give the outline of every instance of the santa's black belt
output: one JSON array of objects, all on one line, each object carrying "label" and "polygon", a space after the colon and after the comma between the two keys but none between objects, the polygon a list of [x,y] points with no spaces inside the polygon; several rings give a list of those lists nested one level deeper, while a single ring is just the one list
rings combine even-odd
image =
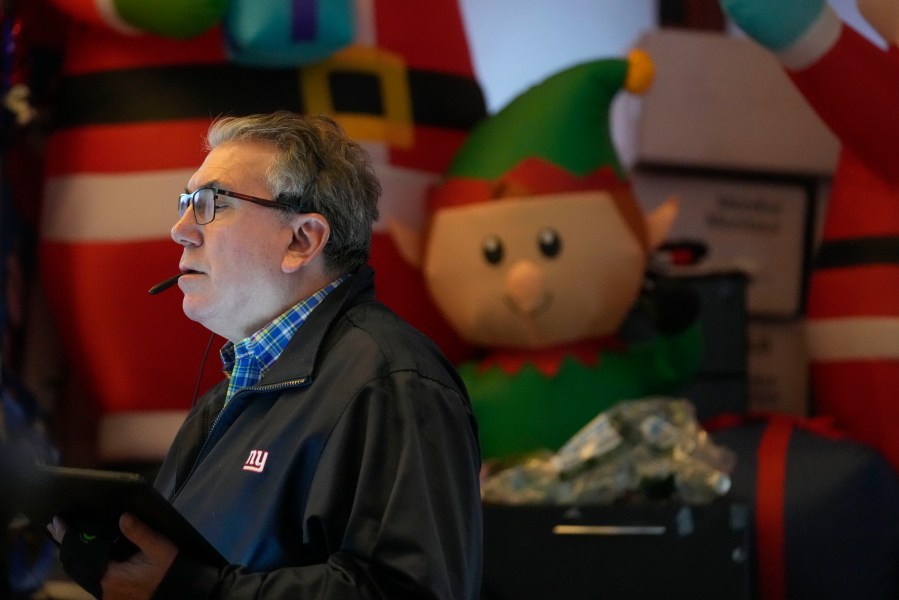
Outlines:
[{"label": "santa's black belt", "polygon": [[863,237],[824,241],[821,245],[814,262],[814,269],[832,269],[856,267],[882,264],[899,265],[899,236],[869,236]]},{"label": "santa's black belt", "polygon": [[[206,118],[224,114],[234,115],[267,112],[282,109],[306,112],[302,80],[302,68],[266,69],[226,64],[209,65],[182,65],[125,69],[68,76],[64,78],[54,126],[62,129],[82,126]],[[413,123],[466,131],[487,115],[484,100],[478,83],[471,77],[418,69],[404,69]],[[341,67],[329,70],[327,79],[333,113],[348,113],[377,117],[385,113],[382,73]]]}]

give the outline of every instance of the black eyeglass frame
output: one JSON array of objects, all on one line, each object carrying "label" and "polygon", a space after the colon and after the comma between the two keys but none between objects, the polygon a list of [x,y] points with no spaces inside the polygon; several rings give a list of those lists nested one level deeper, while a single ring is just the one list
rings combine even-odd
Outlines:
[{"label": "black eyeglass frame", "polygon": [[[183,193],[179,195],[179,217],[183,217],[184,212],[192,206],[195,222],[199,225],[205,225],[211,223],[215,218],[216,212],[215,205],[216,195],[222,195],[235,198],[268,208],[279,209],[285,209],[296,212],[303,213],[314,212],[305,208],[305,198],[311,185],[307,185],[299,202],[295,203],[282,198],[278,198],[270,200],[219,188],[201,187],[191,193]],[[213,192],[212,204],[213,208],[212,216],[208,221],[201,223],[194,204],[194,197],[205,189]]]}]

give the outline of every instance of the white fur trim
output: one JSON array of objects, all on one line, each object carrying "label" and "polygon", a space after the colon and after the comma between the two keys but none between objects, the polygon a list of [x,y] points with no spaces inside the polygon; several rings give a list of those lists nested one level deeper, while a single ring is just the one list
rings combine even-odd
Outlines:
[{"label": "white fur trim", "polygon": [[843,24],[840,18],[826,2],[821,13],[804,34],[793,44],[787,48],[776,53],[779,60],[787,69],[797,71],[808,67],[815,63],[831,49],[836,42],[841,32]]},{"label": "white fur trim", "polygon": [[891,359],[899,358],[899,318],[889,317],[867,317],[827,319],[807,322],[807,334],[809,355],[812,360],[823,362],[846,360]]},{"label": "white fur trim", "polygon": [[377,141],[359,141],[369,155],[382,187],[382,194],[378,204],[380,217],[372,229],[377,233],[386,233],[389,229],[389,224],[392,219],[397,219],[416,230],[423,230],[426,219],[426,199],[428,190],[440,182],[440,174],[413,168],[399,166],[390,163],[389,148],[386,143]]},{"label": "white fur trim", "polygon": [[168,411],[143,411],[123,412],[106,414],[101,418],[98,436],[98,456],[102,461],[163,460],[177,432],[187,415],[187,411],[170,410]]},{"label": "white fur trim", "polygon": [[67,242],[127,241],[169,238],[169,231],[177,220],[176,197],[192,174],[194,169],[174,169],[170,170],[105,174],[78,174],[49,178],[45,185],[42,230],[43,239]]},{"label": "white fur trim", "polygon": [[111,29],[127,35],[138,35],[143,32],[131,25],[121,18],[116,9],[114,0],[95,0],[97,9],[104,21]]}]

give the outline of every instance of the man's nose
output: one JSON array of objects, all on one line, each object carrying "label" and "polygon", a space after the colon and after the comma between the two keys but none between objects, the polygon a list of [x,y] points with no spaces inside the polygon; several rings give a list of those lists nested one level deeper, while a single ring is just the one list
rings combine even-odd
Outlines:
[{"label": "man's nose", "polygon": [[172,227],[170,233],[172,239],[181,246],[194,245],[200,245],[201,237],[193,212],[193,208],[191,205],[179,218]]}]

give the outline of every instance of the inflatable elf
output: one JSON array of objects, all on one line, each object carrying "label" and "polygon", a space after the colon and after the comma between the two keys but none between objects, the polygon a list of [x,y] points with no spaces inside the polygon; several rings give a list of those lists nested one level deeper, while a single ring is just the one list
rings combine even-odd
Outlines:
[{"label": "inflatable elf", "polygon": [[429,227],[417,250],[409,243],[409,258],[420,262],[431,296],[462,338],[485,350],[484,358],[459,365],[480,424],[483,455],[486,459],[510,457],[541,449],[556,449],[598,413],[620,400],[672,392],[691,377],[698,364],[700,341],[690,318],[672,331],[638,343],[627,343],[617,334],[641,293],[649,254],[661,242],[676,214],[675,202],[666,203],[648,217],[641,212],[612,144],[609,123],[609,104],[622,88],[639,93],[652,81],[652,65],[646,53],[635,51],[627,59],[601,59],[564,70],[522,94],[497,114],[479,124],[456,155],[442,185],[431,195]]}]

